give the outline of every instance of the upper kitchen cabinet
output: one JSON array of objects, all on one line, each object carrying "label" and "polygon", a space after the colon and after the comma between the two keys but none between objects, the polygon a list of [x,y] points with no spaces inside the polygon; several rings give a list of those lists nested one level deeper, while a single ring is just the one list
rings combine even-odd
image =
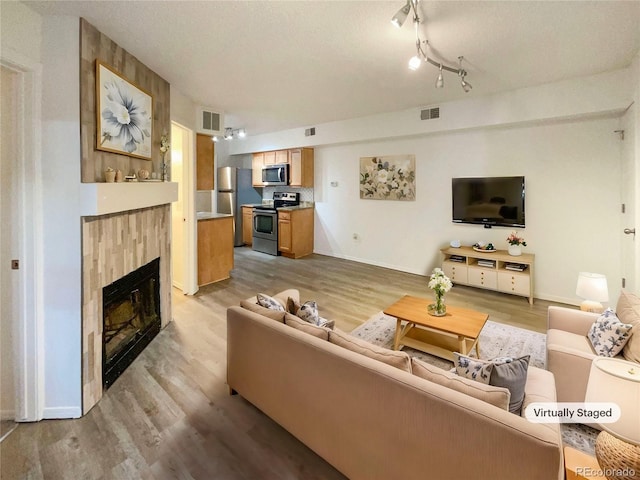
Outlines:
[{"label": "upper kitchen cabinet", "polygon": [[263,153],[264,157],[263,158],[263,165],[285,164],[289,163],[289,154],[288,150],[281,150],[277,151],[271,151]]},{"label": "upper kitchen cabinet", "polygon": [[260,187],[264,186],[262,179],[262,168],[264,165],[264,153],[254,153],[252,159],[252,186],[256,187]]},{"label": "upper kitchen cabinet", "polygon": [[314,187],[314,150],[311,148],[299,148],[289,150],[290,172],[290,186],[295,187]]},{"label": "upper kitchen cabinet", "polygon": [[196,190],[214,190],[214,143],[211,136],[201,134],[197,134],[196,156],[197,178]]}]

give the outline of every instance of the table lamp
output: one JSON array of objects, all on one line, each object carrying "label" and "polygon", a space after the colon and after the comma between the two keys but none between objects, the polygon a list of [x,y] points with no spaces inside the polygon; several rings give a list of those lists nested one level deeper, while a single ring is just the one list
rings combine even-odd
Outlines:
[{"label": "table lamp", "polygon": [[609,402],[617,404],[620,408],[621,414],[619,420],[613,423],[606,423],[598,424],[602,429],[596,440],[596,456],[600,466],[609,480],[637,480],[640,475],[640,365],[615,358],[599,357],[593,360],[592,364],[585,398],[585,402]]},{"label": "table lamp", "polygon": [[604,309],[600,302],[607,302],[609,298],[608,293],[607,281],[605,275],[594,273],[580,272],[578,278],[576,290],[576,295],[584,299],[580,306],[581,310],[591,312],[601,313]]}]

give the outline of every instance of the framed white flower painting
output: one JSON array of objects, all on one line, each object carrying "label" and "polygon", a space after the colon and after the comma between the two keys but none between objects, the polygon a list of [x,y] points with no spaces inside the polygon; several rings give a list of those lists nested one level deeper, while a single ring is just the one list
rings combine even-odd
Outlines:
[{"label": "framed white flower painting", "polygon": [[360,157],[360,199],[415,201],[415,155],[395,155],[393,156],[369,157]]},{"label": "framed white flower painting", "polygon": [[128,81],[110,67],[96,60],[96,77],[97,149],[144,159],[151,159],[151,141],[153,110],[153,99],[151,95]]}]

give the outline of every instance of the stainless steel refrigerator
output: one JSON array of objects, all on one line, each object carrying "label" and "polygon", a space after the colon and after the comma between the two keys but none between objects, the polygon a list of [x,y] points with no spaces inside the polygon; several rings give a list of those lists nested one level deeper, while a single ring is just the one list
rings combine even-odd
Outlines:
[{"label": "stainless steel refrigerator", "polygon": [[241,206],[248,204],[262,204],[262,194],[252,186],[252,169],[241,169],[234,167],[222,167],[217,169],[217,212],[231,214],[234,216],[234,245],[239,246],[243,245],[242,236],[242,217]]}]

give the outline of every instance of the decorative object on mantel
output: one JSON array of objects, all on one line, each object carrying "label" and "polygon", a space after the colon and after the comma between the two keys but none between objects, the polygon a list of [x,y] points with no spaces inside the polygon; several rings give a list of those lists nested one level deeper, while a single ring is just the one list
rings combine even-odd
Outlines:
[{"label": "decorative object on mantel", "polygon": [[446,306],[444,302],[444,294],[452,288],[452,282],[444,273],[442,269],[438,268],[434,268],[428,284],[429,288],[433,290],[435,294],[436,300],[435,304],[430,304],[428,307],[428,313],[433,316],[446,316]]},{"label": "decorative object on mantel", "polygon": [[366,199],[415,201],[415,155],[395,155],[394,156],[372,157],[360,157],[360,199]]},{"label": "decorative object on mantel", "polygon": [[125,176],[125,181],[128,182],[137,182],[138,180],[136,176],[137,175],[129,175]]},{"label": "decorative object on mantel", "polygon": [[150,175],[149,171],[145,169],[139,169],[137,173],[137,177],[139,181],[144,181],[148,179]]},{"label": "decorative object on mantel", "polygon": [[507,239],[507,241],[509,244],[508,250],[508,254],[514,256],[521,256],[522,252],[521,246],[527,246],[526,242],[525,242],[524,238],[517,236],[516,232],[512,232]]},{"label": "decorative object on mantel", "polygon": [[109,167],[105,170],[104,175],[106,184],[107,183],[113,183],[115,180],[116,176],[116,172],[113,168]]},{"label": "decorative object on mantel", "polygon": [[118,169],[115,174],[115,182],[119,183],[123,181],[123,175],[122,171]]},{"label": "decorative object on mantel", "polygon": [[166,132],[161,136],[160,145],[160,151],[162,155],[161,174],[161,181],[168,181],[167,174],[167,164],[165,161],[165,156],[167,152],[170,148],[170,145],[167,133]]},{"label": "decorative object on mantel", "polygon": [[127,80],[112,68],[96,59],[96,83],[97,149],[149,160],[151,159],[151,139],[153,112],[153,99],[150,93],[145,92],[142,88]]}]

